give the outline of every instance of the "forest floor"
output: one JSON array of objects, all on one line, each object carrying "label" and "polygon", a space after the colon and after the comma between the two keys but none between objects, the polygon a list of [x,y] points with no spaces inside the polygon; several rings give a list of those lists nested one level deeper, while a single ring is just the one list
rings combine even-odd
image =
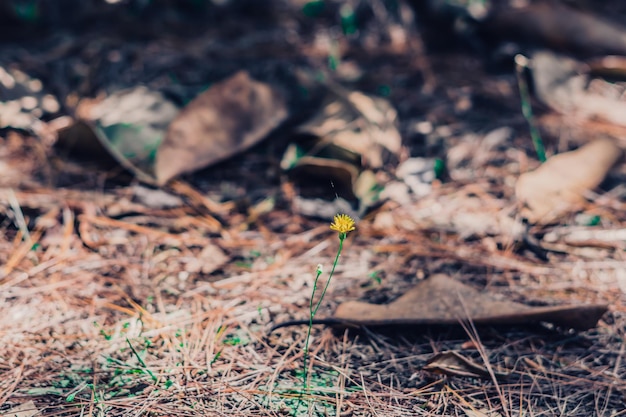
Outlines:
[{"label": "forest floor", "polygon": [[[301,7],[280,8],[262,19],[226,14],[232,25],[218,25],[221,18],[197,19],[187,26],[158,13],[139,26],[136,20],[109,22],[5,40],[0,53],[0,65],[11,66],[39,79],[64,106],[43,125],[68,114],[71,102],[109,90],[137,85],[162,86],[168,78],[186,86],[175,91],[182,100],[242,67],[271,81],[289,67],[327,68],[334,46],[341,49],[341,70],[359,69],[361,76],[352,81],[337,77],[346,88],[385,96],[397,110],[406,155],[447,160],[447,175],[433,183],[430,193],[405,205],[387,201],[357,220],[356,230],[349,235],[318,317],[329,317],[340,303],[354,299],[385,305],[425,279],[441,272],[480,291],[530,305],[608,304],[609,310],[593,329],[578,332],[543,323],[533,325],[404,327],[343,329],[315,326],[312,333],[309,393],[300,397],[306,326],[268,330],[284,320],[307,319],[316,265],[330,272],[339,241],[328,220],[306,216],[294,209],[294,197],[301,191],[280,171],[280,158],[290,135],[284,132],[233,158],[185,177],[159,191],[108,165],[68,157],[49,137],[22,130],[2,129],[0,149],[0,416],[156,415],[473,416],[615,416],[623,414],[625,397],[626,265],[623,238],[614,244],[556,245],[541,253],[511,244],[510,235],[489,223],[503,214],[515,218],[515,183],[520,174],[540,166],[524,119],[514,70],[491,68],[484,56],[460,47],[431,48],[418,26],[412,31],[376,17],[357,39],[337,36],[336,20],[303,16]],[[530,225],[529,235],[539,239],[580,229],[582,218],[598,220],[594,230],[626,231],[626,203],[623,185],[626,168],[619,164],[584,208],[547,225]],[[564,118],[539,111],[548,155],[583,145]],[[454,351],[494,372],[486,376],[443,375],[423,368],[436,353]],[[504,130],[506,139],[489,146],[484,139]],[[175,203],[160,204],[164,191]],[[331,184],[320,183],[326,193],[335,194]]]}]

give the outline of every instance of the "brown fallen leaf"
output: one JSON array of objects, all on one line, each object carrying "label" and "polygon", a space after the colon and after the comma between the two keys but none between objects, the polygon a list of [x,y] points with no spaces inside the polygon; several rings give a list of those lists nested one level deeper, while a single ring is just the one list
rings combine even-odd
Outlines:
[{"label": "brown fallen leaf", "polygon": [[154,185],[154,156],[170,122],[175,118],[179,111],[178,107],[161,93],[143,86],[138,86],[133,88],[116,91],[106,96],[102,95],[94,99],[85,98],[80,101],[76,109],[77,122],[58,131],[58,140],[55,145],[80,158],[80,160],[92,159],[101,163],[106,162],[108,156],[137,177],[140,181]]},{"label": "brown fallen leaf", "polygon": [[31,417],[39,414],[41,410],[40,410],[31,399],[29,401],[14,407],[6,411],[0,415],[0,417]]},{"label": "brown fallen leaf", "polygon": [[243,70],[225,80],[216,84],[190,102],[171,123],[166,136],[157,151],[155,171],[158,183],[162,185],[180,174],[192,172],[219,162],[247,149],[260,141],[287,118],[288,114],[285,98],[278,90],[267,84],[254,80]]},{"label": "brown fallen leaf", "polygon": [[397,112],[386,99],[367,95],[357,91],[348,91],[336,85],[331,85],[318,112],[297,129],[298,138],[286,150],[280,166],[296,181],[303,181],[303,185],[312,178],[317,178],[328,185],[328,180],[332,181],[335,192],[349,200],[359,200],[359,215],[376,203],[383,180],[376,175],[375,171],[389,164],[397,163],[402,149],[400,134],[397,127]]},{"label": "brown fallen leaf", "polygon": [[350,301],[340,304],[332,317],[339,322],[349,325],[456,325],[462,320],[470,320],[477,324],[521,324],[537,322],[549,322],[564,327],[584,330],[593,327],[609,307],[604,305],[557,306],[549,307],[532,307],[507,300],[500,301],[490,294],[482,293],[443,274],[438,274],[420,282],[413,288],[393,302],[385,305],[377,305],[359,301]]},{"label": "brown fallen leaf", "polygon": [[554,156],[536,170],[521,175],[516,184],[516,197],[524,206],[520,213],[532,223],[549,223],[559,216],[569,211],[577,209],[585,201],[584,196],[588,191],[597,187],[604,179],[612,167],[619,159],[622,153],[621,149],[610,138],[600,138],[574,151],[568,152]]},{"label": "brown fallen leaf", "polygon": [[[491,375],[486,366],[482,365],[468,359],[454,351],[447,351],[436,354],[428,360],[426,364],[422,369],[431,372],[445,375],[486,379],[491,379]],[[505,379],[510,375],[505,372],[494,372],[496,379]]]},{"label": "brown fallen leaf", "polygon": [[[314,320],[312,324],[322,324],[340,327],[378,326],[457,325],[464,321],[470,320],[478,325],[525,324],[547,322],[566,328],[585,330],[595,326],[604,313],[608,310],[608,306],[603,304],[533,307],[507,300],[500,300],[492,295],[480,292],[443,274],[438,274],[420,282],[406,293],[390,304],[380,305],[357,301],[348,301],[339,305],[333,316]],[[294,325],[309,325],[309,319],[279,323],[273,326],[269,333],[279,328]]]},{"label": "brown fallen leaf", "polygon": [[588,60],[587,64],[589,68],[589,72],[591,76],[596,76],[622,80],[626,79],[626,57],[613,55],[610,55]]},{"label": "brown fallen leaf", "polygon": [[578,119],[597,120],[605,121],[620,126],[626,126],[626,104],[621,97],[624,88],[601,78],[593,78],[591,75],[600,73],[597,61],[591,62],[596,68],[594,73],[590,66],[571,58],[544,51],[540,51],[532,55],[531,65],[535,95],[541,101],[558,112]]},{"label": "brown fallen leaf", "polygon": [[480,29],[495,37],[519,41],[552,49],[587,56],[594,56],[606,54],[626,55],[626,31],[623,26],[615,24],[593,14],[593,10],[582,11],[562,4],[557,1],[548,2],[523,2],[523,6],[510,6],[511,2],[492,2],[499,7],[494,7],[487,17],[480,25]]},{"label": "brown fallen leaf", "polygon": [[299,133],[319,138],[315,148],[309,151],[309,155],[320,156],[326,147],[332,144],[338,148],[335,152],[346,151],[358,155],[364,166],[372,168],[380,168],[392,157],[398,157],[401,150],[401,137],[397,127],[397,113],[388,100],[380,97],[369,96],[357,91],[348,91],[335,85],[328,95],[320,111],[298,129]]}]

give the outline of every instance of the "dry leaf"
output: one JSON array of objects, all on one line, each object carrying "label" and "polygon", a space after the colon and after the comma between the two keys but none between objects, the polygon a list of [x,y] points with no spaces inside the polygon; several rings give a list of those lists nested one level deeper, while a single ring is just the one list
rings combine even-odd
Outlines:
[{"label": "dry leaf", "polygon": [[418,206],[411,210],[410,214],[414,222],[422,227],[430,227],[453,232],[458,234],[460,239],[489,236],[509,236],[515,231],[516,225],[514,220],[506,213],[506,208],[501,201],[492,201],[487,203],[484,198],[473,195],[471,189],[461,192],[438,196],[436,201]]},{"label": "dry leaf", "polygon": [[445,275],[439,274],[418,283],[415,287],[388,305],[378,305],[357,301],[351,301],[340,304],[332,318],[339,323],[347,325],[366,325],[373,326],[396,325],[456,325],[462,320],[470,320],[477,324],[521,324],[541,322],[550,322],[563,327],[584,330],[593,327],[609,307],[604,305],[559,306],[549,307],[532,307],[507,300],[500,301],[490,294],[484,294]]},{"label": "dry leaf", "polygon": [[310,135],[320,138],[324,144],[331,144],[360,155],[365,166],[373,168],[381,168],[386,161],[384,151],[392,155],[398,155],[401,149],[401,137],[397,128],[397,113],[387,100],[379,97],[371,97],[357,91],[349,92],[342,90],[330,92],[321,110],[310,120],[298,129],[299,133]]},{"label": "dry leaf", "polygon": [[32,400],[27,401],[27,402],[14,407],[0,415],[0,417],[31,417],[39,414],[40,411]]},{"label": "dry leaf", "polygon": [[517,2],[523,5],[505,6],[513,2],[493,2],[493,4],[502,7],[494,7],[487,18],[481,23],[481,29],[496,37],[526,42],[548,48],[590,56],[596,56],[600,54],[612,54],[621,55],[626,54],[626,33],[623,27],[603,19],[588,11],[583,11],[561,4],[566,2]]},{"label": "dry leaf", "polygon": [[358,212],[361,214],[378,200],[382,182],[371,169],[379,169],[389,162],[397,162],[401,149],[401,137],[397,128],[397,113],[387,100],[377,97],[371,97],[359,92],[350,92],[334,85],[329,91],[320,111],[296,130],[303,138],[288,147],[281,163],[282,168],[288,171],[291,177],[297,179],[323,178],[332,182],[340,196],[350,200],[359,200]]},{"label": "dry leaf", "polygon": [[587,66],[571,58],[557,55],[550,52],[543,51],[533,54],[532,59],[532,70],[534,89],[537,98],[558,112],[581,119],[597,119],[606,121],[616,125],[626,126],[626,104],[621,97],[625,90],[612,83],[598,78],[591,81]]},{"label": "dry leaf", "polygon": [[561,242],[565,244],[579,247],[586,246],[592,246],[613,248],[618,248],[622,250],[626,250],[626,228],[608,230],[597,227],[577,227],[568,225],[567,227],[557,228],[545,234],[542,240],[549,243]]},{"label": "dry leaf", "polygon": [[[486,379],[491,379],[491,376],[486,366],[477,363],[466,358],[454,351],[447,351],[436,354],[428,360],[423,369],[427,371],[445,375]],[[494,371],[494,375],[499,379],[504,379],[508,377],[508,373]]]},{"label": "dry leaf", "polygon": [[432,184],[437,175],[436,170],[437,161],[432,158],[426,158],[414,157],[404,161],[397,167],[396,176],[402,180],[411,190],[414,195],[418,198],[424,197],[431,192]]},{"label": "dry leaf", "polygon": [[516,196],[519,201],[524,204],[521,214],[533,223],[548,223],[568,211],[575,209],[583,203],[585,193],[597,187],[604,179],[611,168],[621,157],[621,150],[613,141],[607,138],[603,138],[594,141],[574,151],[568,152],[551,157],[548,161],[534,171],[521,175],[516,185]]},{"label": "dry leaf", "polygon": [[303,198],[299,196],[295,196],[293,199],[292,210],[297,213],[306,216],[314,217],[331,221],[337,213],[345,213],[354,218],[358,218],[358,213],[354,211],[350,203],[346,200],[342,198],[336,198],[332,201],[328,201],[323,199],[317,199]]},{"label": "dry leaf", "polygon": [[219,246],[210,244],[204,247],[200,253],[197,258],[202,264],[201,270],[203,274],[210,274],[214,272],[225,265],[231,259]]},{"label": "dry leaf", "polygon": [[76,110],[78,122],[59,131],[57,146],[65,148],[76,154],[94,157],[101,161],[104,154],[109,154],[122,166],[131,172],[140,180],[154,185],[154,156],[165,134],[166,128],[178,113],[179,109],[160,92],[151,90],[144,86],[139,86],[134,88],[117,91],[103,98],[81,100]]},{"label": "dry leaf", "polygon": [[231,77],[213,86],[188,104],[170,125],[166,137],[157,151],[155,173],[160,185],[181,174],[191,172],[219,162],[247,149],[260,141],[285,120],[288,114],[284,97],[270,85],[251,79],[247,72],[241,71]]},{"label": "dry leaf", "polygon": [[594,76],[604,77],[614,79],[626,79],[626,57],[613,55],[609,55],[607,56],[591,59],[587,62],[591,75]]}]

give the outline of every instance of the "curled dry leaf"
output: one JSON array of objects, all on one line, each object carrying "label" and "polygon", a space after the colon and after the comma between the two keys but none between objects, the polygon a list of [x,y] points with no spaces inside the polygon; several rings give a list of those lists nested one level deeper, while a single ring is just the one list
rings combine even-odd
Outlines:
[{"label": "curled dry leaf", "polygon": [[[436,354],[428,360],[423,369],[430,372],[452,376],[468,377],[472,378],[491,379],[491,374],[485,365],[482,365],[468,359],[454,351],[447,351]],[[510,375],[505,372],[494,372],[494,376],[499,379],[505,379]]]},{"label": "curled dry leaf", "polygon": [[319,154],[323,157],[325,148],[332,145],[338,148],[334,153],[348,152],[359,157],[359,162],[370,168],[380,168],[390,159],[389,155],[398,155],[401,149],[401,137],[397,128],[397,112],[388,101],[380,97],[372,97],[356,91],[348,92],[335,87],[328,95],[319,112],[297,130],[301,134],[318,138],[314,147],[308,150],[308,156],[314,156]]},{"label": "curled dry leaf", "polygon": [[397,163],[401,149],[401,137],[396,125],[397,121],[397,113],[387,100],[379,97],[372,97],[356,91],[347,91],[335,85],[329,91],[319,111],[308,121],[298,128],[299,139],[287,149],[280,165],[295,179],[316,177],[330,178],[346,198],[359,201],[359,214],[377,201],[377,194],[380,190],[380,180],[374,172],[389,163]]},{"label": "curled dry leaf", "polygon": [[166,136],[157,153],[155,172],[159,184],[164,184],[180,174],[192,172],[219,162],[247,149],[260,141],[287,118],[288,114],[284,97],[278,90],[269,85],[252,79],[247,72],[241,71],[225,80],[216,84],[200,95],[187,105],[170,125]]},{"label": "curled dry leaf", "polygon": [[621,149],[609,138],[600,138],[574,151],[568,152],[554,156],[536,170],[521,175],[516,185],[516,198],[524,205],[520,213],[532,223],[549,223],[559,216],[580,206],[584,201],[584,196],[588,191],[597,187],[604,179],[612,167],[619,159],[622,153]]},{"label": "curled dry leaf", "polygon": [[144,86],[139,86],[134,88],[117,91],[105,97],[81,100],[76,110],[78,122],[58,132],[58,146],[68,149],[78,154],[92,156],[102,160],[104,154],[109,154],[122,166],[130,171],[140,180],[150,184],[154,184],[154,156],[165,134],[166,128],[178,113],[178,108],[160,92],[151,90]]},{"label": "curled dry leaf", "polygon": [[393,325],[455,325],[464,320],[470,320],[477,324],[521,324],[543,322],[550,322],[563,327],[584,330],[593,327],[609,307],[604,305],[559,306],[549,307],[532,307],[507,300],[499,300],[493,295],[482,293],[471,287],[460,283],[445,275],[438,274],[420,282],[413,288],[393,302],[386,305],[378,305],[357,301],[350,301],[340,304],[332,318],[341,324],[378,326]]},{"label": "curled dry leaf", "polygon": [[[535,92],[538,99],[553,109],[561,113],[583,119],[597,119],[621,126],[626,126],[626,102],[621,98],[626,88],[599,78],[592,79],[587,65],[568,57],[558,55],[545,51],[533,54],[531,65]],[[598,64],[594,64],[596,73],[603,73]],[[610,66],[607,71],[611,70]],[[607,65],[611,65],[610,61]]]}]

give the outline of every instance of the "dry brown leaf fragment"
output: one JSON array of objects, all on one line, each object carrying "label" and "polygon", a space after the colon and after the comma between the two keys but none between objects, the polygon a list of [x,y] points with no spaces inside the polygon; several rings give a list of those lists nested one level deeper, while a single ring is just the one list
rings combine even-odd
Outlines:
[{"label": "dry brown leaf fragment", "polygon": [[541,307],[533,307],[507,300],[498,299],[495,295],[483,293],[442,274],[437,274],[421,282],[396,300],[389,304],[379,305],[358,301],[350,301],[340,304],[332,317],[338,324],[378,326],[389,325],[455,325],[464,320],[470,320],[478,324],[516,324],[550,322],[563,327],[583,330],[593,327],[608,308],[606,305],[592,305]]},{"label": "dry brown leaf fragment", "polygon": [[202,263],[201,272],[207,275],[212,273],[224,266],[231,258],[218,246],[213,244],[209,244],[203,248],[198,256],[198,260]]},{"label": "dry brown leaf fragment", "polygon": [[341,89],[330,92],[320,111],[298,129],[300,133],[317,137],[321,143],[315,149],[323,149],[322,144],[335,146],[354,153],[360,155],[365,166],[373,168],[381,168],[386,161],[385,151],[388,155],[397,156],[401,150],[401,137],[397,127],[397,112],[388,101],[380,97],[369,96],[357,91],[348,92]]},{"label": "dry brown leaf fragment", "polygon": [[41,411],[35,404],[32,400],[30,400],[22,404],[16,406],[12,408],[0,415],[0,417],[32,417],[38,415]]},{"label": "dry brown leaf fragment", "polygon": [[171,123],[165,138],[157,151],[155,173],[159,184],[164,184],[180,174],[192,172],[219,162],[247,149],[260,141],[287,118],[288,114],[285,98],[278,90],[268,84],[254,80],[244,70],[216,84],[190,102]]},{"label": "dry brown leaf fragment", "polygon": [[290,176],[304,188],[309,187],[307,183],[312,178],[317,178],[322,184],[332,182],[336,194],[349,200],[359,202],[357,213],[362,214],[379,200],[380,189],[388,180],[381,169],[387,165],[397,163],[402,149],[400,134],[397,127],[397,112],[388,101],[380,97],[369,96],[357,91],[350,91],[336,85],[331,85],[318,112],[297,129],[298,139],[287,148],[280,166],[289,172]]},{"label": "dry brown leaf fragment", "polygon": [[[531,1],[526,2],[490,2],[494,6],[488,16],[481,24],[481,29],[486,31],[495,37],[524,42],[555,50],[565,51],[585,56],[595,56],[603,54],[610,54],[621,55],[626,54],[626,32],[621,25],[615,24],[594,14],[594,8],[585,11],[563,4],[568,2],[551,1]],[[513,7],[512,3],[520,3]],[[570,3],[585,3],[583,2],[569,2]]]},{"label": "dry brown leaf fragment", "polygon": [[539,100],[558,112],[581,119],[605,121],[620,126],[626,126],[626,102],[622,99],[624,87],[600,78],[593,78],[588,65],[565,56],[557,55],[544,50],[533,55],[531,64],[535,94]]},{"label": "dry brown leaf fragment", "polygon": [[517,182],[515,191],[517,199],[524,207],[520,213],[532,223],[549,223],[561,215],[577,208],[585,201],[584,197],[587,192],[597,187],[604,179],[614,164],[620,159],[622,151],[610,138],[600,138],[574,151],[563,153],[552,157],[536,170],[521,175]]},{"label": "dry brown leaf fragment", "polygon": [[[428,360],[423,369],[430,372],[452,376],[469,377],[473,378],[490,379],[492,378],[490,373],[486,366],[477,363],[465,357],[454,351],[447,351],[436,354]],[[493,372],[497,379],[506,379],[510,375],[505,372]]]},{"label": "dry brown leaf fragment", "polygon": [[80,101],[76,110],[77,122],[59,130],[56,145],[81,158],[91,158],[101,163],[105,163],[109,156],[123,167],[135,175],[140,181],[154,185],[154,156],[165,135],[166,128],[179,112],[179,108],[162,93],[144,86],[138,86],[133,88],[116,91],[107,96],[102,95],[94,99],[85,98]]}]

